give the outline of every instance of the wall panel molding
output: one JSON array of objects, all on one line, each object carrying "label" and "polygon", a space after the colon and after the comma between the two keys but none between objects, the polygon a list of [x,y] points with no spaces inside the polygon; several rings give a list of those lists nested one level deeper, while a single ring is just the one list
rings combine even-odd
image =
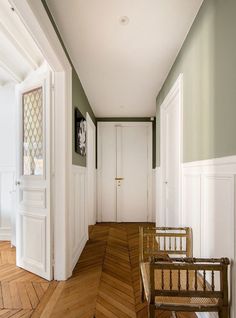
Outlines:
[{"label": "wall panel molding", "polygon": [[[182,164],[183,176],[183,208],[182,212],[183,220],[183,225],[189,226],[193,227],[194,256],[207,257],[228,257],[235,263],[236,250],[235,237],[236,224],[235,223],[236,219],[235,215],[236,209],[236,156],[226,157],[187,163]],[[231,309],[232,311],[231,315],[234,317],[234,310],[236,293],[235,274],[235,269],[231,267],[231,276],[232,288],[230,292],[232,303]],[[218,317],[213,314],[198,314],[199,317]]]},{"label": "wall panel molding", "polygon": [[163,225],[162,222],[161,207],[161,202],[160,198],[161,192],[161,183],[160,185],[161,179],[161,172],[160,167],[156,167],[155,172],[155,194],[156,192],[155,199],[156,209],[155,220],[156,226],[160,226]]},{"label": "wall panel molding", "polygon": [[86,182],[86,168],[84,167],[72,165],[72,174],[71,178],[72,182],[72,186],[71,201],[72,205],[70,219],[70,236],[71,266],[71,272],[76,264],[86,243],[88,239],[88,223],[86,209],[87,211],[86,204],[87,199]]},{"label": "wall panel molding", "polygon": [[15,168],[11,166],[0,166],[0,240],[11,240],[12,226],[12,221],[14,217],[15,219],[15,196],[14,194],[15,188],[14,184],[15,180]]}]

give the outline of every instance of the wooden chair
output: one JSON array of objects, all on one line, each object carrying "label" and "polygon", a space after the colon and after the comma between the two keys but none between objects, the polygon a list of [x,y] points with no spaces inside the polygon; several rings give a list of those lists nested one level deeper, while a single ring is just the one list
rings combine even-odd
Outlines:
[{"label": "wooden chair", "polygon": [[192,257],[192,232],[191,228],[187,227],[139,227],[139,244],[140,250],[139,254],[140,264],[140,273],[141,277],[140,282],[141,298],[143,302],[145,298],[144,292],[150,287],[147,286],[148,282],[147,271],[146,267],[149,267],[149,263],[154,255],[155,256],[162,255],[166,257],[179,256],[183,256]]},{"label": "wooden chair", "polygon": [[228,267],[230,262],[228,258],[214,259],[190,258],[172,258],[168,260],[166,258],[152,257],[152,259],[145,268],[146,272],[145,277],[146,281],[144,285],[145,291],[145,295],[149,305],[149,318],[157,317],[156,310],[165,310],[175,312],[181,311],[184,312],[218,312],[220,318],[229,318],[228,285]]},{"label": "wooden chair", "polygon": [[183,256],[192,257],[192,232],[191,228],[187,227],[140,227],[139,230],[140,239],[139,237],[140,251],[140,262],[144,262],[149,261],[152,256],[156,256],[162,254],[167,254],[171,257],[172,256]]}]

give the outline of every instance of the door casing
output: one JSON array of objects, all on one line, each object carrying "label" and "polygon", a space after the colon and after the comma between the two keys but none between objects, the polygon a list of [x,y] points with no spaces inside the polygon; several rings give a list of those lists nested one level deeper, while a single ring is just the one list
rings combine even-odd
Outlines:
[{"label": "door casing", "polygon": [[88,220],[87,224],[90,225],[94,225],[96,222],[97,217],[96,212],[96,128],[89,114],[87,113],[86,113],[87,135],[87,148],[86,159],[87,181],[87,209],[86,207]]},{"label": "door casing", "polygon": [[183,135],[183,80],[183,74],[180,74],[176,81],[163,102],[160,107],[160,154],[160,183],[159,187],[160,191],[159,199],[157,220],[158,226],[169,226],[166,223],[166,204],[165,202],[166,198],[166,194],[165,190],[166,182],[165,178],[166,164],[165,159],[166,157],[165,152],[166,148],[165,123],[165,114],[166,110],[175,97],[178,96],[178,114],[176,120],[178,123],[179,132],[178,149],[179,156],[178,157],[178,165],[179,169],[178,173],[179,177],[178,188],[178,214],[179,224],[176,224],[176,226],[181,226],[183,221],[182,212],[182,180],[183,142],[182,143]]}]

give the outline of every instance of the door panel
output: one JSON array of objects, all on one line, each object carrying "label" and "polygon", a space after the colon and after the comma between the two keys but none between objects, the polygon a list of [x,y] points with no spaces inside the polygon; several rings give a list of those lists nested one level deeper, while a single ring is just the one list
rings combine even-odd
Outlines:
[{"label": "door panel", "polygon": [[152,151],[151,147],[152,143],[151,128],[151,123],[98,123],[99,134],[98,147],[98,206],[102,221],[133,222],[145,222],[151,219],[151,199],[152,165]]},{"label": "door panel", "polygon": [[118,201],[118,205],[120,205],[120,220],[123,222],[146,222],[148,219],[148,179],[149,175],[148,148],[148,127],[133,126],[131,127],[122,127],[122,136],[121,161],[121,171],[120,175],[124,178],[121,182],[122,197]]},{"label": "door panel", "polygon": [[17,261],[17,265],[36,274],[49,280],[52,279],[51,237],[51,212],[50,189],[50,155],[51,135],[50,131],[51,105],[51,75],[48,69],[43,72],[38,74],[36,78],[24,82],[18,86],[17,91],[19,99],[18,108],[18,142],[17,195],[16,240]]}]

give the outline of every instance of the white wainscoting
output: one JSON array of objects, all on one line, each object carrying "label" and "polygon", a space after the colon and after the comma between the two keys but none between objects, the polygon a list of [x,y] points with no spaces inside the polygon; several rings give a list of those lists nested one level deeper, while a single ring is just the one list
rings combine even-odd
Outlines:
[{"label": "white wainscoting", "polygon": [[152,217],[151,222],[156,222],[156,174],[157,168],[156,168],[152,170]]},{"label": "white wainscoting", "polygon": [[155,172],[155,206],[156,204],[155,213],[155,220],[156,226],[160,226],[161,223],[162,225],[161,218],[161,207],[160,202],[161,189],[160,184],[161,180],[160,171],[160,167],[156,167]]},{"label": "white wainscoting", "polygon": [[74,268],[88,239],[88,225],[86,203],[87,200],[86,195],[86,168],[84,167],[72,165],[72,170],[72,196],[71,200],[72,204],[70,220],[70,233],[71,265],[71,271]]},{"label": "white wainscoting", "polygon": [[14,189],[15,185],[15,171],[14,167],[6,167],[0,166],[0,240],[11,240],[12,222],[15,217],[15,194]]},{"label": "white wainscoting", "polygon": [[[209,257],[229,257],[232,261],[232,266],[235,259],[235,219],[235,196],[236,190],[235,186],[236,166],[236,155],[230,157],[226,157],[183,164],[183,200],[182,221],[183,225],[190,226],[193,228],[193,238],[194,256]],[[232,267],[232,280],[231,299],[233,303],[232,310],[236,304],[235,299],[236,292],[235,287],[235,271]],[[199,314],[199,317],[217,317],[217,315],[207,315]],[[230,317],[234,317],[233,311]]]}]

